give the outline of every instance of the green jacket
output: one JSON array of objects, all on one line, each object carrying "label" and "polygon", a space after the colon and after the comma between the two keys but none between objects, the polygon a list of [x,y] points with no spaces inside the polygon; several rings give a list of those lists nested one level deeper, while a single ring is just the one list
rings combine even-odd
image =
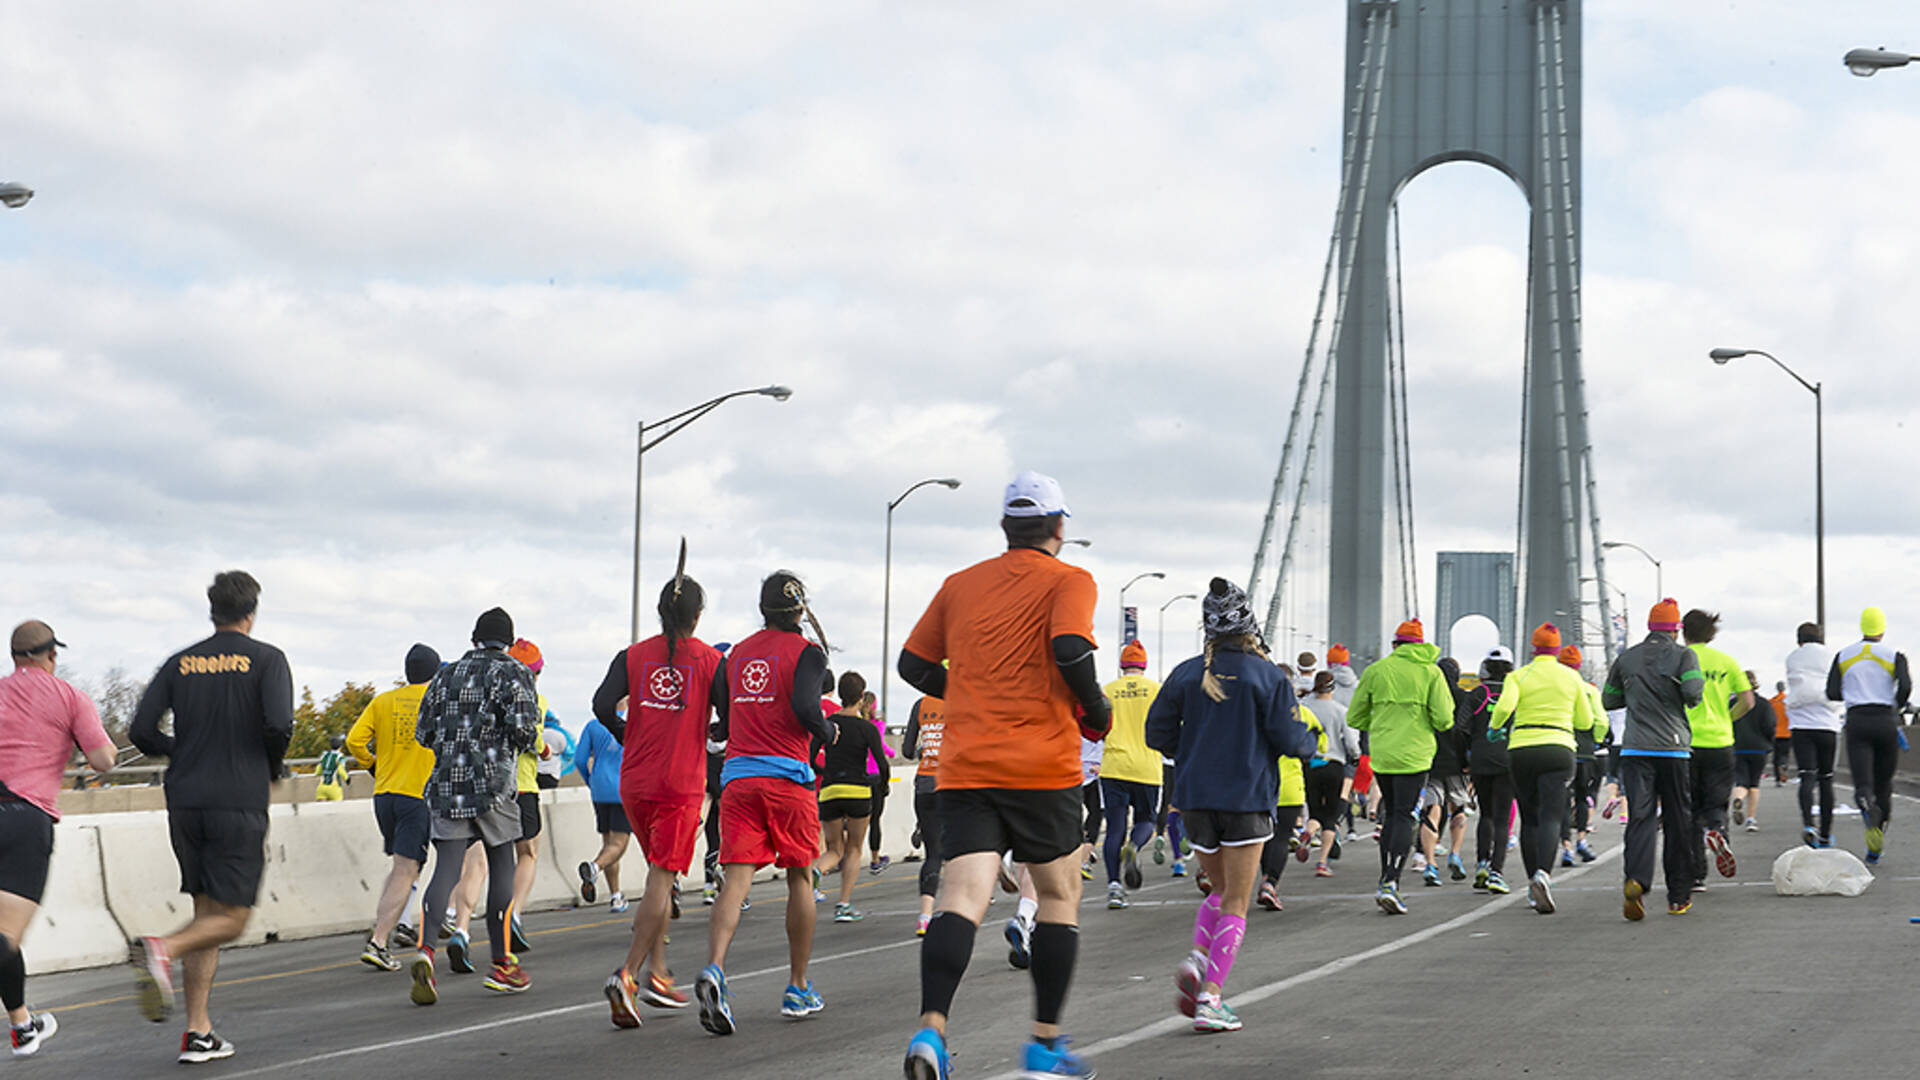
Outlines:
[{"label": "green jacket", "polygon": [[1355,689],[1346,722],[1357,731],[1369,732],[1370,765],[1376,772],[1393,774],[1416,773],[1429,770],[1435,753],[1435,733],[1449,730],[1453,725],[1454,704],[1443,672],[1436,666],[1438,647],[1428,643],[1404,644],[1366,668]]}]

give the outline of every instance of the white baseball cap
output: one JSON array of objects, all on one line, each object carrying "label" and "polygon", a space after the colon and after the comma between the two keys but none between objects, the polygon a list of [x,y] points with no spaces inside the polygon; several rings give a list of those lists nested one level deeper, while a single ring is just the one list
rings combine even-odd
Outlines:
[{"label": "white baseball cap", "polygon": [[1503,661],[1509,664],[1513,663],[1513,655],[1510,649],[1502,645],[1496,645],[1487,653],[1486,660],[1491,661]]},{"label": "white baseball cap", "polygon": [[1060,485],[1053,478],[1031,470],[1020,472],[1007,487],[1003,501],[1003,515],[1009,517],[1070,516]]}]

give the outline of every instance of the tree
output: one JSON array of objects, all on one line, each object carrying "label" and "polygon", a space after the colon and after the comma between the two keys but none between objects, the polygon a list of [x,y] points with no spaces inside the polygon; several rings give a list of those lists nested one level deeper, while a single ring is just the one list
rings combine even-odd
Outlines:
[{"label": "tree", "polygon": [[132,718],[145,691],[146,683],[132,679],[124,667],[114,666],[97,679],[77,679],[74,683],[93,700],[105,728],[118,750],[131,746],[128,734]]},{"label": "tree", "polygon": [[311,689],[303,686],[300,701],[296,707],[292,739],[286,757],[290,759],[317,757],[329,748],[332,735],[344,735],[377,693],[373,683],[358,684],[350,682],[323,703],[316,705]]}]

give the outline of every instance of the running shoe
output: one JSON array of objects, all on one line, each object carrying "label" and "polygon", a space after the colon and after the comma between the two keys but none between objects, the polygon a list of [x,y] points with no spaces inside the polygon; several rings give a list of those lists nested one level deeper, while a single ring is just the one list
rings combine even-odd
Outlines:
[{"label": "running shoe", "polygon": [[1210,895],[1213,890],[1213,884],[1203,866],[1194,877],[1194,883],[1203,896]]},{"label": "running shoe", "polygon": [[[1329,850],[1328,855],[1329,860],[1336,860],[1340,859],[1342,852],[1342,847],[1340,838],[1336,835]],[[1349,839],[1353,835],[1349,832]]]},{"label": "running shoe", "polygon": [[390,949],[410,949],[416,947],[419,943],[419,934],[415,928],[402,922],[396,926],[390,938]]},{"label": "running shoe", "polygon": [[695,985],[695,995],[699,1003],[699,1016],[702,1027],[714,1035],[723,1036],[734,1034],[735,1025],[730,1003],[730,994],[723,971],[717,964],[709,964],[698,974]]},{"label": "running shoe", "polygon": [[438,940],[445,941],[449,939],[456,930],[455,920],[450,907],[439,924],[437,934]]},{"label": "running shoe", "polygon": [[1573,868],[1576,864],[1573,850],[1563,847],[1560,853],[1559,863],[1562,868]]},{"label": "running shoe", "polygon": [[1008,963],[1015,969],[1026,970],[1031,966],[1031,950],[1030,943],[1031,929],[1018,916],[1007,920],[1004,935],[1009,945]]},{"label": "running shoe", "polygon": [[1408,910],[1398,893],[1398,888],[1390,884],[1380,885],[1375,897],[1376,902],[1383,912],[1389,915],[1405,915]]},{"label": "running shoe", "polygon": [[1641,921],[1645,915],[1645,906],[1644,901],[1645,887],[1638,881],[1629,879],[1624,886],[1623,916],[1630,921]]},{"label": "running shoe", "polygon": [[1174,878],[1181,878],[1187,876],[1187,869],[1185,861],[1181,859],[1176,859],[1171,863],[1170,870],[1170,876]]},{"label": "running shoe", "polygon": [[1265,879],[1260,886],[1257,901],[1258,905],[1264,909],[1277,912],[1283,910],[1283,904],[1278,895],[1275,882],[1271,879]]},{"label": "running shoe", "polygon": [[828,896],[821,890],[816,887],[813,891],[813,900],[816,904],[825,902]]},{"label": "running shoe", "polygon": [[1156,834],[1153,840],[1153,849],[1152,854],[1153,862],[1157,865],[1162,865],[1166,863],[1166,852],[1167,846],[1164,834]]},{"label": "running shoe", "polygon": [[1601,816],[1606,819],[1611,819],[1620,808],[1623,801],[1620,796],[1613,796],[1608,799],[1601,812]]},{"label": "running shoe", "polygon": [[1018,877],[1011,858],[1011,853],[1003,854],[999,865],[998,880],[1001,890],[1009,894],[1018,892]]},{"label": "running shoe", "polygon": [[621,914],[627,912],[630,908],[630,902],[623,892],[614,892],[609,899],[609,912],[613,914]]},{"label": "running shoe", "polygon": [[189,1031],[183,1034],[180,1053],[177,1058],[178,1063],[204,1063],[232,1057],[236,1051],[236,1046],[212,1031],[204,1034]]},{"label": "running shoe", "polygon": [[1454,881],[1460,881],[1465,880],[1467,876],[1462,859],[1457,851],[1449,853],[1447,862],[1450,878]]},{"label": "running shoe", "polygon": [[1489,893],[1499,895],[1506,895],[1511,891],[1503,876],[1497,871],[1489,871],[1486,888]]},{"label": "running shoe", "polygon": [[950,1080],[952,1064],[942,1034],[930,1027],[926,1027],[915,1033],[909,1043],[904,1064],[904,1074],[907,1080]]},{"label": "running shoe", "polygon": [[592,861],[582,861],[576,869],[580,880],[579,892],[584,902],[593,903],[597,897],[596,879],[598,872],[598,868]]},{"label": "running shoe", "polygon": [[824,1009],[824,1002],[809,979],[804,987],[788,986],[784,992],[780,1011],[782,1016],[792,1019],[803,1019]]},{"label": "running shoe", "polygon": [[1830,849],[1834,846],[1830,835],[1822,835],[1819,839],[1818,847],[1821,849]]},{"label": "running shoe", "polygon": [[931,920],[931,916],[926,914],[917,915],[915,937],[924,937]]},{"label": "running shoe", "polygon": [[1596,860],[1597,855],[1586,841],[1581,841],[1576,845],[1575,852],[1581,861],[1589,863]]},{"label": "running shoe", "polygon": [[163,938],[147,936],[133,939],[129,945],[129,963],[136,972],[136,995],[140,1012],[152,1022],[163,1022],[170,1014],[173,1002],[173,984],[171,976],[171,962]]},{"label": "running shoe", "polygon": [[889,856],[881,855],[876,855],[872,861],[868,869],[870,874],[877,875],[881,873],[891,865],[891,860]]},{"label": "running shoe", "polygon": [[1326,861],[1316,864],[1314,871],[1314,876],[1321,878],[1329,878],[1335,875]]},{"label": "running shoe", "polygon": [[1877,865],[1881,859],[1882,852],[1869,850],[1865,855],[1864,860],[1867,865]]},{"label": "running shoe", "polygon": [[1724,835],[1717,830],[1709,829],[1706,834],[1705,845],[1714,855],[1716,868],[1721,875],[1728,878],[1734,877],[1737,871],[1737,862]]},{"label": "running shoe", "polygon": [[1550,884],[1550,876],[1545,869],[1536,870],[1529,883],[1528,896],[1534,910],[1541,914],[1552,914],[1555,910]]},{"label": "running shoe", "polygon": [[1674,916],[1679,916],[1687,914],[1691,908],[1691,902],[1689,901],[1670,902],[1668,906],[1668,914]]},{"label": "running shoe", "polygon": [[1181,1015],[1191,1018],[1195,1015],[1199,995],[1205,979],[1208,957],[1197,950],[1193,950],[1177,964],[1174,979],[1177,994],[1176,1006]]},{"label": "running shoe", "polygon": [[1802,839],[1804,844],[1810,848],[1818,849],[1822,846],[1817,832],[1812,826],[1803,827]]},{"label": "running shoe", "polygon": [[437,1003],[437,983],[431,950],[421,949],[410,964],[410,975],[412,983],[409,993],[410,999],[417,1005],[427,1006]]},{"label": "running shoe", "polygon": [[1024,1052],[1022,1080],[1054,1080],[1058,1078],[1073,1078],[1077,1080],[1093,1080],[1095,1072],[1068,1049],[1069,1040],[1065,1035],[1054,1038],[1051,1046],[1036,1039],[1027,1043]]},{"label": "running shoe", "polygon": [[1191,857],[1193,852],[1190,841],[1187,837],[1183,836],[1179,841],[1177,845],[1177,856],[1183,859]]},{"label": "running shoe", "polygon": [[520,920],[517,914],[510,918],[509,927],[509,933],[510,951],[517,954],[522,952],[531,951],[531,943],[524,931]]},{"label": "running shoe", "polygon": [[1193,1024],[1196,1032],[1213,1033],[1236,1031],[1242,1029],[1242,1023],[1230,1007],[1217,995],[1205,995],[1197,1001]]},{"label": "running shoe", "polygon": [[1736,796],[1732,799],[1731,810],[1732,824],[1736,826],[1744,824],[1746,820],[1744,798]]},{"label": "running shoe", "polygon": [[1090,853],[1083,861],[1080,869],[1081,875],[1083,880],[1089,881],[1093,880],[1094,874],[1094,858]]},{"label": "running shoe", "polygon": [[1121,850],[1121,864],[1122,880],[1127,889],[1138,889],[1142,886],[1143,878],[1138,861],[1136,847],[1130,841],[1123,843]]},{"label": "running shoe", "polygon": [[1487,891],[1491,872],[1489,863],[1485,861],[1480,861],[1476,865],[1472,888],[1479,891]]},{"label": "running shoe", "polygon": [[402,966],[391,954],[388,948],[369,938],[366,942],[359,959],[369,966],[386,971],[397,971]]},{"label": "running shoe", "polygon": [[641,1000],[652,1007],[670,1009],[680,1009],[688,1007],[691,1003],[689,996],[675,984],[671,977],[664,979],[649,973],[647,981],[641,989]]},{"label": "running shoe", "polygon": [[1292,843],[1296,860],[1302,863],[1307,862],[1311,856],[1313,846],[1304,827],[1292,839]]},{"label": "running shoe", "polygon": [[616,1028],[629,1029],[642,1027],[642,1021],[635,1003],[636,984],[627,971],[623,968],[612,974],[605,983],[604,992],[611,1009],[611,1021]]},{"label": "running shoe", "polygon": [[455,973],[464,974],[475,972],[471,956],[471,945],[468,933],[458,930],[448,941],[446,947],[450,970]]},{"label": "running shoe", "polygon": [[1111,910],[1125,909],[1131,905],[1124,888],[1117,882],[1109,883],[1107,897],[1107,907]]},{"label": "running shoe", "polygon": [[832,919],[836,923],[855,923],[865,918],[864,913],[855,909],[851,903],[836,903]]},{"label": "running shoe", "polygon": [[1865,829],[1865,842],[1868,854],[1875,862],[1884,848],[1884,832],[1883,828],[1869,824]]},{"label": "running shoe", "polygon": [[1423,884],[1428,887],[1441,887],[1443,883],[1438,866],[1430,863],[1422,873]]},{"label": "running shoe", "polygon": [[16,1026],[10,1025],[12,1056],[18,1058],[28,1057],[37,1053],[43,1043],[58,1032],[58,1021],[52,1013],[31,1014],[27,1024]]},{"label": "running shoe", "polygon": [[707,882],[702,889],[702,902],[703,906],[712,906],[717,900],[719,891],[716,885]]},{"label": "running shoe", "polygon": [[1760,831],[1760,825],[1757,818],[1749,817],[1746,822],[1745,827],[1745,831],[1750,832],[1756,832]]},{"label": "running shoe", "polygon": [[513,956],[509,955],[507,959],[493,964],[482,984],[487,989],[501,993],[520,993],[530,988],[531,982],[529,978]]},{"label": "running shoe", "polygon": [[669,891],[670,913],[670,920],[676,920],[681,918],[681,907],[679,899],[679,883],[677,877]]}]

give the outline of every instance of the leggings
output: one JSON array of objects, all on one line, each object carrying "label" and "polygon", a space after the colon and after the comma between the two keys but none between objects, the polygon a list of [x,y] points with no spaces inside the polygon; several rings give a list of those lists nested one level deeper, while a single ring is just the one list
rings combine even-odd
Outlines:
[{"label": "leggings", "polygon": [[1382,773],[1376,771],[1375,778],[1381,789],[1383,798],[1380,810],[1382,826],[1380,849],[1381,871],[1380,884],[1398,886],[1414,838],[1418,802],[1428,774],[1424,771],[1413,773]]},{"label": "leggings", "polygon": [[1813,809],[1817,793],[1820,810],[1817,826],[1818,836],[1823,840],[1831,838],[1834,813],[1834,774],[1838,733],[1830,730],[1796,729],[1791,736],[1798,774],[1798,795],[1804,827],[1810,830],[1817,828]]},{"label": "leggings", "polygon": [[718,887],[721,879],[719,868],[720,834],[720,822],[719,803],[722,787],[721,783],[722,755],[708,754],[707,767],[706,793],[710,800],[703,827],[706,853],[703,860],[704,878],[706,884]]},{"label": "leggings", "polygon": [[1153,817],[1156,804],[1165,805],[1160,797],[1164,789],[1137,782],[1102,778],[1099,782],[1106,821],[1106,837],[1102,853],[1109,884],[1121,881],[1121,859],[1123,845],[1130,842],[1137,849],[1143,846],[1154,833]]},{"label": "leggings", "polygon": [[879,862],[882,843],[882,816],[888,792],[889,783],[876,776],[869,779],[872,792],[869,831],[869,846],[874,861]]},{"label": "leggings", "polygon": [[1472,781],[1480,811],[1476,834],[1476,862],[1488,865],[1496,873],[1503,873],[1511,825],[1510,810],[1516,798],[1511,773],[1503,772],[1473,774]]},{"label": "leggings", "polygon": [[937,792],[916,790],[913,796],[913,808],[925,855],[919,871],[919,894],[930,897],[938,894],[942,862],[940,821],[937,816]]},{"label": "leggings", "polygon": [[1693,747],[1689,763],[1689,783],[1692,800],[1692,810],[1691,859],[1696,882],[1705,882],[1709,867],[1705,837],[1708,830],[1724,835],[1728,828],[1730,802],[1733,785],[1733,769],[1734,755],[1731,747],[1711,748]]},{"label": "leggings", "polygon": [[1855,803],[1860,807],[1866,828],[1883,828],[1890,819],[1892,802],[1891,784],[1899,763],[1899,716],[1891,705],[1860,705],[1847,708],[1844,731],[1846,751],[1855,789]]},{"label": "leggings", "polygon": [[[505,962],[509,955],[506,925],[511,913],[515,871],[515,844],[507,843],[486,848],[488,874],[486,919],[492,960],[496,964]],[[421,926],[424,938],[428,927],[435,926],[461,876],[466,849],[476,840],[468,839],[434,840],[435,870],[425,894]]]},{"label": "leggings", "polygon": [[1101,822],[1104,808],[1099,782],[1097,778],[1085,782],[1082,786],[1084,809],[1084,840],[1089,845],[1097,844],[1100,837]]},{"label": "leggings", "polygon": [[1521,847],[1524,869],[1529,878],[1542,869],[1550,872],[1559,846],[1562,820],[1568,811],[1568,785],[1575,771],[1574,750],[1563,746],[1539,745],[1509,748],[1509,767],[1519,808]]},{"label": "leggings", "polygon": [[1562,842],[1574,839],[1575,834],[1589,832],[1593,800],[1597,794],[1600,781],[1600,771],[1597,761],[1591,758],[1582,759],[1576,758],[1573,777],[1569,790],[1570,812],[1559,833]]},{"label": "leggings", "polygon": [[1300,824],[1304,807],[1298,805],[1277,807],[1275,813],[1275,829],[1273,837],[1266,843],[1261,855],[1261,870],[1266,882],[1278,883],[1286,865],[1292,858],[1285,838],[1291,836]]},{"label": "leggings", "polygon": [[[1328,762],[1307,769],[1304,777],[1306,793],[1306,813],[1309,820],[1316,821],[1323,830],[1331,830],[1336,827],[1342,807],[1341,791],[1346,778],[1344,764],[1337,762]],[[1316,835],[1311,841],[1317,844],[1320,838]]]}]

